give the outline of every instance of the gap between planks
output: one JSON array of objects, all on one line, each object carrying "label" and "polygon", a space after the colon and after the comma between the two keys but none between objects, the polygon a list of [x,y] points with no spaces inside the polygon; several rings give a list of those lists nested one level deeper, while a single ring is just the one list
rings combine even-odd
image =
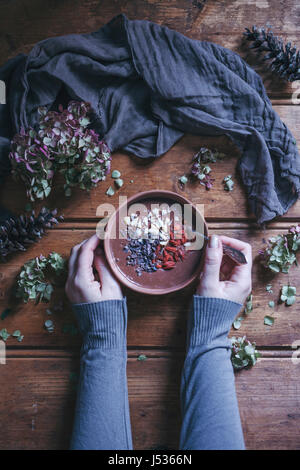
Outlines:
[{"label": "gap between planks", "polygon": [[[262,233],[266,230],[284,230],[289,228],[292,223],[300,223],[300,218],[295,217],[287,218],[283,221],[274,222],[270,222],[265,228],[261,227],[256,223],[254,219],[249,219],[248,221],[244,219],[234,219],[230,222],[227,220],[215,218],[210,218],[208,217],[205,219],[210,229],[240,229],[249,230],[249,229],[261,231]],[[82,219],[75,219],[67,218],[57,226],[53,226],[52,230],[95,230],[96,224],[102,219],[89,219],[82,221]]]},{"label": "gap between planks", "polygon": [[[79,357],[80,353],[79,349],[68,350],[60,349],[41,348],[37,349],[8,347],[6,351],[6,359],[33,359],[31,358],[39,359],[49,359],[54,357],[64,359],[72,357]],[[128,359],[136,359],[142,353],[146,355],[147,359],[158,359],[174,357],[184,357],[185,351],[183,350],[155,348],[149,348],[149,345],[145,348],[133,346],[127,349]],[[288,359],[290,360],[293,354],[297,350],[286,347],[262,348],[257,349],[261,354],[261,359]]]}]

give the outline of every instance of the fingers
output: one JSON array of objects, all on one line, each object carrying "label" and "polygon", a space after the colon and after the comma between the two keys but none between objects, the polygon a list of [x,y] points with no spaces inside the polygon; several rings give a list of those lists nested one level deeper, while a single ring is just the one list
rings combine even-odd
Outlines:
[{"label": "fingers", "polygon": [[231,273],[226,277],[229,281],[234,283],[239,286],[240,291],[248,295],[251,291],[252,281],[251,283],[252,260],[252,249],[250,244],[234,239],[224,236],[220,236],[221,241],[237,249],[241,250],[244,254],[247,260],[247,264],[234,266]]},{"label": "fingers", "polygon": [[93,272],[92,268],[94,259],[94,253],[96,249],[99,244],[99,239],[96,234],[95,234],[81,245],[78,251],[77,267],[78,275],[93,277]]},{"label": "fingers", "polygon": [[245,256],[247,260],[247,263],[252,263],[252,250],[251,245],[247,243],[240,240],[221,235],[220,238],[221,242],[232,247],[241,251],[242,251]]},{"label": "fingers", "polygon": [[222,260],[222,245],[217,235],[212,235],[209,240],[209,242],[206,249],[203,273],[201,280],[207,283],[219,283],[219,278],[220,268]]},{"label": "fingers", "polygon": [[104,253],[102,249],[98,247],[95,252],[94,262],[94,266],[97,271],[99,275],[101,287],[101,292],[104,299],[122,299],[123,297],[121,289],[118,281],[114,278],[108,265]]},{"label": "fingers", "polygon": [[[201,278],[197,289],[197,293],[202,296],[207,297],[225,298],[242,304],[247,296],[251,291],[252,250],[250,245],[241,241],[224,236],[217,237],[213,235],[206,250],[205,261],[202,278]],[[223,244],[228,245],[238,250],[241,250],[247,259],[247,263],[243,265],[237,265],[228,257],[223,255]]]},{"label": "fingers", "polygon": [[233,270],[237,265],[236,264],[232,259],[225,255],[224,254],[222,261],[220,270],[221,276],[221,280],[229,279],[231,274]]},{"label": "fingers", "polygon": [[109,283],[110,279],[114,276],[112,276],[108,266],[107,263],[104,253],[102,249],[98,247],[95,252],[94,261],[94,266],[98,273],[100,281],[102,287]]},{"label": "fingers", "polygon": [[74,246],[71,250],[68,264],[69,274],[74,272],[77,262],[78,251],[81,246],[87,241],[85,240],[82,241],[82,242]]}]

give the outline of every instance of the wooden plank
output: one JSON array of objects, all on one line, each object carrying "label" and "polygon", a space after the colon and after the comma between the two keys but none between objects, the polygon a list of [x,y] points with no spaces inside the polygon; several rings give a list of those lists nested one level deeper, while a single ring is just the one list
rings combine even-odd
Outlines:
[{"label": "wooden plank", "polygon": [[[51,251],[55,250],[67,257],[71,247],[82,240],[92,235],[92,230],[61,230],[51,230],[47,236],[24,253],[17,254],[9,263],[0,265],[0,312],[10,305],[13,309],[13,313],[4,320],[0,321],[0,329],[5,327],[10,331],[20,328],[25,337],[21,344],[9,337],[8,346],[19,347],[68,348],[79,347],[80,339],[78,335],[73,335],[69,332],[63,334],[63,329],[74,322],[67,300],[64,298],[63,289],[57,289],[50,305],[44,303],[37,306],[30,302],[26,305],[21,303],[16,304],[12,296],[12,291],[14,280],[18,273],[22,264],[27,260],[42,253],[46,255]],[[211,228],[216,233],[225,234],[251,243],[255,260],[253,271],[253,311],[243,322],[238,334],[246,335],[260,346],[280,346],[291,347],[292,343],[300,338],[300,305],[298,301],[291,307],[277,304],[281,286],[289,282],[300,290],[300,277],[299,268],[293,267],[288,275],[273,275],[267,272],[260,266],[257,256],[263,244],[262,240],[282,232],[275,229],[264,232],[258,231],[252,227],[235,229],[229,228],[222,229],[222,225],[218,223],[218,228]],[[186,320],[188,307],[192,293],[192,287],[184,291],[165,296],[149,297],[145,303],[145,297],[129,291],[125,291],[128,301],[129,314],[128,343],[129,347],[169,347],[183,350],[185,346]],[[64,299],[65,311],[54,313],[51,317],[55,324],[55,332],[51,335],[42,327],[48,317],[46,310],[56,304],[59,299]],[[264,316],[273,312],[268,306],[270,299],[275,301],[275,323],[272,327],[264,326]],[[272,283],[274,294],[268,294],[265,289],[268,283]]]},{"label": "wooden plank", "polygon": [[[71,198],[65,198],[63,189],[62,179],[58,176],[55,181],[54,188],[50,196],[44,203],[49,207],[58,207],[61,213],[64,213],[66,219],[79,219],[83,221],[96,218],[97,207],[102,203],[118,204],[119,196],[125,196],[129,197],[141,191],[156,189],[162,189],[174,191],[182,194],[195,203],[204,204],[206,217],[210,220],[217,218],[230,220],[255,219],[253,214],[249,212],[245,190],[236,169],[239,152],[231,142],[225,137],[205,137],[186,135],[163,156],[156,159],[148,159],[144,160],[117,152],[113,154],[112,168],[121,170],[125,185],[112,197],[108,197],[105,193],[108,187],[113,183],[110,176],[89,193],[84,192],[79,189],[74,190]],[[178,184],[178,178],[190,170],[192,157],[201,146],[216,147],[228,155],[224,160],[211,165],[213,178],[215,178],[214,187],[208,191],[198,183],[188,183],[183,190]],[[14,213],[23,213],[26,199],[26,194],[22,183],[17,183],[8,177],[0,192],[0,201],[10,210]],[[297,138],[300,134],[300,106],[276,106],[275,109]],[[300,209],[300,200],[280,219],[299,219]],[[224,191],[223,179],[227,174],[232,174],[236,183],[234,190],[230,192]],[[131,179],[135,183],[130,183]],[[37,203],[37,208],[41,205]]]},{"label": "wooden plank", "polygon": [[4,63],[7,59],[16,55],[21,52],[28,53],[35,43],[49,37],[75,33],[84,33],[97,30],[119,13],[124,13],[131,19],[144,19],[156,22],[174,29],[194,39],[206,40],[211,41],[238,52],[249,64],[254,66],[261,73],[270,96],[277,100],[279,93],[284,95],[279,98],[289,100],[293,89],[290,85],[271,74],[266,69],[249,50],[242,39],[242,34],[245,27],[250,27],[254,24],[261,26],[271,24],[275,33],[281,36],[284,40],[299,44],[299,11],[295,0],[289,0],[280,3],[276,0],[236,0],[232,1],[224,0],[216,2],[207,0],[204,8],[200,8],[204,2],[195,2],[183,0],[140,0],[136,2],[101,2],[101,7],[98,1],[78,2],[67,0],[63,2],[55,1],[55,8],[51,0],[44,1],[41,9],[39,0],[18,0],[8,5],[6,1],[0,3],[0,63]]},{"label": "wooden plank", "polygon": [[[7,364],[1,366],[1,383],[6,385],[1,388],[0,410],[2,431],[0,435],[0,449],[64,449],[68,448],[73,416],[75,399],[75,386],[72,373],[77,372],[78,362],[70,358],[21,358],[8,359]],[[300,421],[299,406],[299,365],[294,365],[290,359],[262,359],[252,370],[242,371],[236,375],[237,392],[247,448],[252,449],[300,449],[299,430]],[[177,449],[180,425],[179,386],[183,356],[174,353],[160,358],[149,358],[144,362],[137,361],[138,350],[135,357],[130,357],[128,361],[128,381],[133,439],[135,449]]]},{"label": "wooden plank", "polygon": [[[76,2],[69,0],[62,2],[56,0],[54,8],[52,0],[45,0],[41,9],[39,0],[16,0],[8,9],[6,1],[2,1],[0,7],[0,25],[4,40],[0,50],[1,56],[12,54],[25,44],[33,44],[47,37],[76,32],[81,33],[96,30],[107,22],[117,14],[124,13],[131,19],[143,19],[156,22],[177,30],[183,34],[192,35],[202,39],[210,35],[223,36],[241,33],[246,26],[271,24],[273,29],[276,34],[298,35],[299,8],[294,0],[286,0],[284,4],[274,0],[235,0],[231,1],[223,0],[216,2],[207,0],[203,10],[187,0],[140,0],[136,2],[122,2],[117,0],[113,2],[92,0],[85,2]],[[196,2],[200,4],[205,2]]]},{"label": "wooden plank", "polygon": [[[241,38],[245,26],[271,24],[275,33],[286,41],[299,42],[299,9],[296,1],[256,0],[225,0],[200,2],[181,0],[142,0],[138,2],[99,2],[95,0],[84,2],[45,0],[41,9],[39,0],[1,0],[0,5],[0,64],[20,52],[29,52],[35,43],[47,37],[96,30],[121,11],[130,18],[147,19],[168,26],[192,38],[212,41],[238,52],[262,77],[268,93],[278,113],[297,138],[299,134],[299,106],[283,106],[292,104],[292,94],[297,88],[272,75]],[[247,208],[246,196],[237,176],[235,191],[227,195],[222,188],[222,178],[229,173],[234,175],[238,152],[225,138],[217,139],[185,135],[163,158],[147,162],[119,153],[113,154],[113,167],[122,171],[125,184],[115,198],[110,199],[105,196],[105,190],[111,183],[110,179],[88,195],[76,190],[70,201],[63,198],[58,179],[55,192],[47,202],[47,206],[57,206],[65,213],[66,222],[26,253],[18,255],[5,266],[0,265],[0,314],[7,305],[15,305],[12,295],[13,280],[24,262],[31,257],[54,250],[67,255],[72,245],[91,235],[96,221],[96,209],[101,202],[117,202],[118,194],[128,196],[145,189],[170,189],[181,193],[176,179],[187,171],[192,156],[201,145],[218,146],[231,156],[214,167],[215,187],[210,193],[195,185],[188,185],[183,193],[194,202],[205,204],[205,214],[211,230],[248,241],[253,245],[255,256],[261,246],[261,239],[285,230],[290,221],[299,221],[299,202],[278,222],[270,224],[268,232],[258,232]],[[20,327],[25,336],[22,344],[10,338],[7,343],[8,365],[0,367],[2,380],[0,407],[1,422],[4,426],[0,438],[0,449],[25,449],[68,448],[74,404],[74,384],[70,379],[70,372],[77,371],[80,337],[62,331],[74,321],[69,308],[52,316],[56,327],[51,336],[42,328],[47,317],[45,304],[37,307],[17,305],[12,315],[0,323],[0,329],[6,327],[11,331]],[[291,362],[292,343],[299,340],[299,303],[289,308],[276,304],[274,327],[263,326],[263,316],[270,313],[268,300],[277,300],[280,287],[288,282],[299,287],[299,271],[292,268],[290,275],[269,276],[255,263],[253,274],[254,310],[243,322],[240,330],[231,334],[246,335],[262,347],[263,358],[254,369],[237,374],[237,386],[247,446],[254,449],[299,449],[299,387],[297,366]],[[148,299],[126,291],[130,315],[128,331],[129,358],[128,375],[135,448],[176,448],[180,426],[178,392],[182,354],[173,350],[184,350],[187,307],[192,294],[190,290],[164,297]],[[8,178],[0,196],[1,203],[16,213],[23,212],[26,198],[23,188]],[[266,294],[265,285],[272,282],[274,295]],[[142,363],[135,359],[143,351],[149,359]],[[63,291],[57,289],[53,303],[63,297]]]}]

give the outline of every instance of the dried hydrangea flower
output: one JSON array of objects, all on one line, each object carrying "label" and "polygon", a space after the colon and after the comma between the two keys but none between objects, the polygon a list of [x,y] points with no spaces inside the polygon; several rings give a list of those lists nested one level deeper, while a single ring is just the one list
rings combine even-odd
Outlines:
[{"label": "dried hydrangea flower", "polygon": [[212,163],[216,162],[218,158],[222,158],[226,155],[215,150],[211,150],[205,147],[201,147],[199,151],[194,155],[193,160],[193,164],[191,170],[191,176],[198,179],[201,185],[205,186],[208,190],[212,188],[214,180],[210,175],[211,169],[208,163]]},{"label": "dried hydrangea flower", "polygon": [[275,237],[271,237],[268,241],[268,246],[264,250],[260,250],[260,254],[263,261],[264,266],[274,272],[279,272],[288,273],[291,266],[295,263],[297,263],[296,254],[300,248],[300,223],[299,225],[290,227],[290,228],[286,234],[279,235]]},{"label": "dried hydrangea flower", "polygon": [[98,134],[88,127],[90,123],[89,116],[92,112],[90,103],[71,101],[66,110],[59,106],[59,111],[48,111],[43,107],[39,108],[39,129],[30,128],[26,130],[22,129],[20,133],[15,135],[12,141],[9,155],[12,166],[12,172],[14,177],[23,181],[26,187],[28,197],[33,201],[46,198],[51,192],[54,174],[58,172],[63,173],[65,180],[64,189],[67,196],[71,196],[71,188],[75,186],[88,190],[96,186],[99,181],[104,180],[106,175],[110,170],[110,151],[105,143],[101,141]]},{"label": "dried hydrangea flower", "polygon": [[[39,301],[49,302],[53,291],[53,285],[47,281],[47,274],[60,276],[66,271],[66,261],[57,253],[53,252],[46,258],[45,256],[41,255],[28,261],[23,266],[16,282],[16,298],[22,298],[26,304],[29,300],[35,300],[37,304]],[[50,274],[48,269],[46,268],[50,268]]]},{"label": "dried hydrangea flower", "polygon": [[234,337],[230,338],[231,344],[231,361],[234,369],[239,370],[245,368],[250,367],[256,364],[258,356],[260,358],[260,353],[256,350],[256,346],[255,342],[251,343],[245,336],[243,337]]}]

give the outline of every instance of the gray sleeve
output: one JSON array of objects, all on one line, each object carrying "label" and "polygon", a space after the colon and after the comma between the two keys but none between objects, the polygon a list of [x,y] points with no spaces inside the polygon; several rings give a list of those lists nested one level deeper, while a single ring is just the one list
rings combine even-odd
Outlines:
[{"label": "gray sleeve", "polygon": [[189,315],[187,345],[187,352],[183,370],[181,387],[182,425],[180,440],[180,448],[189,450],[196,449],[209,449],[228,450],[245,448],[235,388],[234,373],[230,358],[231,352],[230,342],[227,337],[232,323],[241,308],[240,304],[223,299],[207,298],[194,295],[193,305]]},{"label": "gray sleeve", "polygon": [[80,362],[80,375],[77,394],[77,399],[71,444],[71,449],[84,450],[132,450],[132,442],[128,398],[126,371],[127,356],[126,343],[127,313],[126,298],[122,300],[114,300],[91,303],[76,304],[72,306],[76,316],[83,339]]}]

